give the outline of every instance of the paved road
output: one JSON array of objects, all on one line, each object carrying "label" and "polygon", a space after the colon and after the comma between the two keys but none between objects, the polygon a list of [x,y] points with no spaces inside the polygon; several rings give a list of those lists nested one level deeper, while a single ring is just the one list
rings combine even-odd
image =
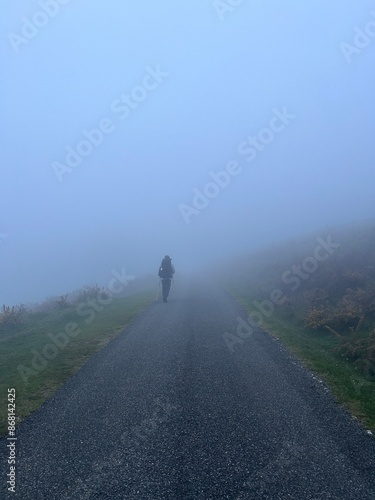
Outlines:
[{"label": "paved road", "polygon": [[[296,362],[280,344],[257,330],[231,353],[223,339],[223,333],[236,333],[238,315],[247,318],[243,310],[225,293],[206,286],[202,288],[192,285],[179,290],[169,303],[156,302],[122,334],[88,362],[48,403],[21,424],[18,430],[17,493],[10,497],[28,500],[79,499],[216,499],[375,500],[375,447],[373,438],[367,435],[338,406],[324,387]],[[6,441],[0,440],[0,454],[4,460]],[[3,472],[2,497],[5,493]]]}]

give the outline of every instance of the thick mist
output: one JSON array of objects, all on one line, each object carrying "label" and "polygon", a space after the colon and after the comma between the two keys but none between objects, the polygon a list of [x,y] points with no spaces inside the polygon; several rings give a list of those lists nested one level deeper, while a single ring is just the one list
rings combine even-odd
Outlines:
[{"label": "thick mist", "polygon": [[206,264],[324,227],[365,220],[373,216],[375,96],[375,5],[374,1],[221,0],[112,2],[52,0],[4,2],[0,19],[3,75],[0,84],[2,103],[0,144],[2,152],[0,237],[0,305],[42,300],[46,296],[64,293],[89,283],[108,284],[114,270],[136,276],[157,272],[163,254],[171,254],[177,272],[189,273]]}]

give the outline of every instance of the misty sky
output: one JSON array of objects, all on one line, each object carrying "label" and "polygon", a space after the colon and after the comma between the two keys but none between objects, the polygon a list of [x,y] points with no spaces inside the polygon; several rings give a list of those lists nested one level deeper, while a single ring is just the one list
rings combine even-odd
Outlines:
[{"label": "misty sky", "polygon": [[[330,225],[372,218],[374,206],[375,54],[375,1],[354,0],[222,0],[158,0],[69,0],[3,0],[0,19],[2,64],[1,95],[1,133],[0,303],[14,304],[38,300],[94,282],[106,285],[113,269],[125,268],[129,274],[156,273],[162,256],[170,253],[177,270],[191,270],[201,264]],[[225,170],[219,187],[210,174]],[[209,193],[210,198],[195,200],[197,190]]]}]

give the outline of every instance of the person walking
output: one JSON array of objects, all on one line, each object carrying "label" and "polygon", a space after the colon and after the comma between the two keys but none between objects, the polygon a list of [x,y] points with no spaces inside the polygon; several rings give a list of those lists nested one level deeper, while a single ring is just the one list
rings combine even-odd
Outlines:
[{"label": "person walking", "polygon": [[166,302],[169,294],[172,279],[175,272],[175,269],[171,261],[172,260],[168,254],[162,260],[159,268],[158,275],[162,282],[162,293],[163,301]]}]

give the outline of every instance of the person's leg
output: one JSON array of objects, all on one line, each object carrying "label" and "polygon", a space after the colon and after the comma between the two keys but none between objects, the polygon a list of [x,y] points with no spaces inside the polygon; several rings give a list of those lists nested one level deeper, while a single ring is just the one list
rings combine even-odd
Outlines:
[{"label": "person's leg", "polygon": [[168,297],[170,289],[171,284],[171,280],[169,279],[163,279],[163,300],[166,301]]},{"label": "person's leg", "polygon": [[166,279],[162,279],[162,297],[164,302],[166,301],[167,297],[166,284],[167,280]]}]

